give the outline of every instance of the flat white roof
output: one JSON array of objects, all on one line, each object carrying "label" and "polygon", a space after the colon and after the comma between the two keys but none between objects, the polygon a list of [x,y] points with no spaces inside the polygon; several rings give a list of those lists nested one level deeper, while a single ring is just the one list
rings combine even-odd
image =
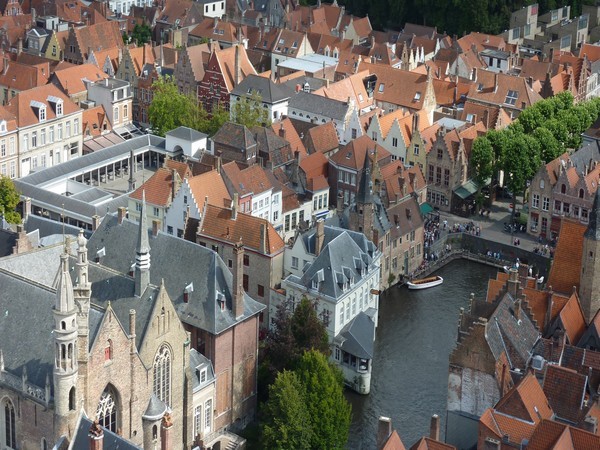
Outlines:
[{"label": "flat white roof", "polygon": [[294,70],[303,70],[311,74],[323,69],[324,63],[326,67],[333,67],[337,65],[339,59],[318,54],[310,54],[312,55],[307,55],[296,58],[291,58],[279,63],[278,67]]}]

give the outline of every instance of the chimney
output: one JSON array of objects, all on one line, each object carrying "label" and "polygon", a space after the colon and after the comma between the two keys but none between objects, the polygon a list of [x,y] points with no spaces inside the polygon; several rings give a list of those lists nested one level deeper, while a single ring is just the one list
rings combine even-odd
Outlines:
[{"label": "chimney", "polygon": [[385,445],[388,439],[392,433],[392,422],[390,418],[381,416],[378,420],[378,425],[376,441],[376,447],[378,450],[382,449]]},{"label": "chimney", "polygon": [[508,286],[508,291],[511,295],[512,297],[516,299],[519,285],[518,274],[518,272],[516,268],[511,268],[509,272],[509,278],[507,282]]},{"label": "chimney", "polygon": [[17,55],[20,55],[23,51],[23,41],[21,37],[19,37],[17,41]]},{"label": "chimney", "polygon": [[432,440],[439,441],[440,439],[440,418],[438,414],[433,414],[431,418],[430,425],[430,437]]},{"label": "chimney", "polygon": [[7,73],[9,66],[9,58],[8,53],[5,52],[3,58],[3,73],[4,75]]},{"label": "chimney", "polygon": [[494,93],[497,92],[498,86],[498,78],[499,78],[497,73],[495,73],[494,76]]},{"label": "chimney", "polygon": [[513,306],[515,320],[516,319],[518,322],[521,318],[521,300],[519,297],[515,302]]},{"label": "chimney", "polygon": [[222,158],[219,151],[219,153],[215,158],[215,169],[220,175],[221,171],[222,163]]},{"label": "chimney", "polygon": [[90,445],[89,446],[90,450],[103,450],[103,429],[99,424],[98,420],[95,420],[90,428],[88,434],[89,440]]},{"label": "chimney", "polygon": [[315,254],[317,257],[320,253],[322,249],[324,241],[324,220],[320,218],[317,222],[316,226],[315,243]]},{"label": "chimney", "polygon": [[241,77],[240,54],[240,48],[239,44],[236,44],[235,49],[235,64],[234,71],[235,69],[234,76],[234,83],[237,87],[242,80]]},{"label": "chimney", "polygon": [[127,211],[125,207],[119,207],[118,210],[118,224],[122,224],[125,217],[126,217],[127,213]]},{"label": "chimney", "polygon": [[27,197],[23,200],[23,216],[22,218],[24,222],[26,222],[28,217],[31,213],[31,198]]},{"label": "chimney", "polygon": [[554,48],[550,48],[549,53],[549,62],[551,62],[552,64],[554,57]]},{"label": "chimney", "polygon": [[161,425],[161,450],[172,450],[172,438],[171,434],[173,426],[171,415],[167,412],[163,417]]},{"label": "chimney", "polygon": [[530,77],[527,77],[527,84],[531,90],[533,87],[533,79],[530,75]]},{"label": "chimney", "polygon": [[284,139],[285,139],[286,135],[286,130],[285,130],[282,122],[280,125],[279,134],[279,136]]},{"label": "chimney", "polygon": [[238,193],[234,193],[233,198],[231,204],[231,220],[236,220],[237,218],[238,209],[239,205],[238,204],[239,202],[238,197]]},{"label": "chimney", "polygon": [[596,434],[597,432],[598,425],[598,421],[596,417],[592,416],[587,416],[584,421],[583,426],[582,428],[587,431],[593,434]]},{"label": "chimney", "polygon": [[160,220],[155,219],[153,220],[152,221],[152,236],[156,238],[160,229]]},{"label": "chimney", "polygon": [[489,118],[489,113],[488,109],[485,109],[483,112],[483,122],[486,128],[489,128],[489,122],[488,124]]},{"label": "chimney", "polygon": [[260,223],[260,251],[264,254],[268,254],[267,237],[267,223],[268,222],[264,221]]},{"label": "chimney", "polygon": [[413,191],[416,190],[415,185],[415,183],[416,173],[412,172],[409,172],[409,178],[410,186],[412,187]]},{"label": "chimney", "polygon": [[243,269],[244,249],[241,239],[237,244],[234,245],[233,252],[234,257],[233,276],[232,282],[233,284],[232,311],[235,318],[241,317],[244,313]]},{"label": "chimney", "polygon": [[337,196],[336,207],[337,214],[340,215],[343,213],[344,209],[344,204],[343,195],[340,191]]},{"label": "chimney", "polygon": [[501,378],[500,383],[501,381],[500,390],[500,395],[501,397],[504,396],[505,392],[505,383],[506,371],[507,367],[505,363],[504,365],[503,363],[502,368]]},{"label": "chimney", "polygon": [[92,231],[93,231],[97,230],[100,224],[101,220],[100,216],[96,215],[93,215],[92,218]]},{"label": "chimney", "polygon": [[294,153],[294,158],[296,163],[299,164],[300,160],[300,154],[299,150],[295,150]]},{"label": "chimney", "polygon": [[477,81],[477,68],[473,68],[472,70],[471,79],[474,83],[475,82]]}]

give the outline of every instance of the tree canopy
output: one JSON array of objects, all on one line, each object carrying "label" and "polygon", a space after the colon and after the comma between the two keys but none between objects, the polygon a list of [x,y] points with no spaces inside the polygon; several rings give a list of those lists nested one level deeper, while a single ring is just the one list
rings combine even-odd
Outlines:
[{"label": "tree canopy", "polygon": [[21,219],[20,214],[15,210],[20,200],[20,196],[12,180],[5,176],[0,175],[0,215],[4,215],[6,221],[13,224],[20,223]]},{"label": "tree canopy", "polygon": [[229,114],[221,105],[213,109],[212,115],[208,114],[194,96],[180,93],[173,77],[166,76],[160,78],[152,84],[153,98],[148,111],[148,117],[154,134],[164,137],[167,132],[180,126],[185,126],[204,133],[210,136],[214,135],[229,118]]},{"label": "tree canopy", "polygon": [[269,110],[262,105],[262,98],[258,92],[253,91],[249,97],[241,97],[230,105],[231,117],[232,121],[239,124],[244,125],[248,128],[259,126],[269,127],[272,124],[269,116]]},{"label": "tree canopy", "polygon": [[507,187],[516,194],[522,193],[525,189],[527,181],[531,180],[540,166],[553,160],[565,152],[580,147],[582,140],[581,134],[600,116],[600,99],[596,98],[576,104],[570,92],[564,92],[557,95],[540,101],[524,110],[512,124],[500,131],[491,130],[485,135],[478,137],[473,143],[470,160],[474,180],[481,183],[495,173],[503,170]]},{"label": "tree canopy", "polygon": [[262,410],[263,415],[261,444],[264,448],[287,449],[344,449],[347,442],[351,417],[351,407],[343,395],[343,378],[340,370],[327,361],[327,357],[317,350],[309,350],[302,355],[295,370],[280,372],[269,390],[269,399]]}]

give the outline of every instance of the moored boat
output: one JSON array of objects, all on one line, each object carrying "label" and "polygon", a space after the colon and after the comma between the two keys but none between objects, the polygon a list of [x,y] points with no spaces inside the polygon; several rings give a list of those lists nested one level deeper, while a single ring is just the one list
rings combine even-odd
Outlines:
[{"label": "moored boat", "polygon": [[432,287],[437,286],[443,283],[443,278],[440,276],[433,276],[421,279],[417,279],[407,282],[408,289],[424,289]]}]

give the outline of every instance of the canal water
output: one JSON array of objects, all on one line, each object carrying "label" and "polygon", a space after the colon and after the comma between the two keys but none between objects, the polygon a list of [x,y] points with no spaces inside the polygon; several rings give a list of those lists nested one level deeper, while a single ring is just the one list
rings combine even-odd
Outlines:
[{"label": "canal water", "polygon": [[375,450],[377,421],[380,416],[390,417],[404,444],[408,448],[424,435],[428,435],[431,415],[438,413],[442,421],[441,437],[445,436],[446,401],[449,354],[455,345],[460,307],[468,307],[470,292],[481,298],[486,294],[488,278],[494,277],[497,269],[464,260],[456,260],[436,273],[444,278],[444,285],[420,291],[410,291],[405,288],[394,288],[380,297],[379,316],[370,395],[362,396],[347,390],[347,397],[353,407],[353,419],[348,446],[352,450]]}]

